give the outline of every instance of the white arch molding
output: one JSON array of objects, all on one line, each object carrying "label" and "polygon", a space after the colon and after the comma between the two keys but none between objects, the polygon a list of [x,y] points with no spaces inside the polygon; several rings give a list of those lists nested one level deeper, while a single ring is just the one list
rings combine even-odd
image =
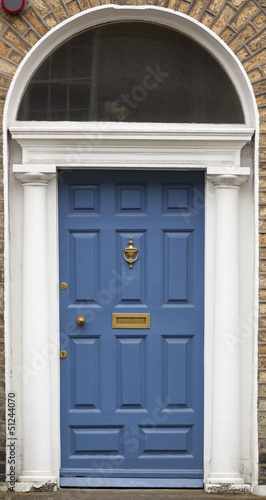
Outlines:
[{"label": "white arch molding", "polygon": [[[123,169],[140,168],[153,169],[204,169],[206,174],[205,297],[205,403],[204,474],[205,488],[209,491],[240,490],[247,491],[257,487],[256,367],[257,229],[257,140],[250,144],[253,135],[258,129],[258,113],[252,88],[243,67],[233,53],[219,37],[195,20],[183,14],[163,8],[147,6],[140,7],[111,5],[91,9],[72,17],[51,30],[29,52],[19,67],[10,87],[4,113],[5,225],[6,299],[7,391],[14,390],[17,395],[18,448],[17,461],[18,490],[48,483],[58,485],[60,462],[59,371],[57,188],[57,168],[119,168]],[[107,22],[125,20],[149,21],[175,29],[189,36],[206,48],[222,65],[237,89],[245,117],[245,125],[152,124],[48,122],[16,122],[16,115],[25,88],[36,68],[56,46],[80,31]],[[37,415],[41,407],[43,415],[42,422]],[[159,482],[149,486],[164,486]],[[8,130],[12,139],[8,140]]]}]

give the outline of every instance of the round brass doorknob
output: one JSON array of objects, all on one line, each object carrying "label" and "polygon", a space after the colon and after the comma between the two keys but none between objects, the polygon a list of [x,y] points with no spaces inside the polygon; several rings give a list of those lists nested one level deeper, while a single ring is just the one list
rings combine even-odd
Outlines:
[{"label": "round brass doorknob", "polygon": [[79,316],[78,318],[77,316],[76,322],[78,326],[84,326],[86,322],[86,320],[84,316]]}]

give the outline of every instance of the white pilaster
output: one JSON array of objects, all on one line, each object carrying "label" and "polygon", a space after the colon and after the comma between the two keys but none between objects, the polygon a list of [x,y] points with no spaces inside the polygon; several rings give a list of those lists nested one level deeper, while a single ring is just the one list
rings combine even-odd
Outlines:
[{"label": "white pilaster", "polygon": [[51,401],[51,388],[50,365],[49,361],[43,362],[44,358],[43,354],[49,343],[49,331],[48,320],[49,316],[48,303],[47,220],[47,204],[46,199],[47,184],[54,174],[35,173],[15,174],[23,183],[23,321],[22,362],[23,392],[23,468],[20,481],[34,483],[57,482],[52,469]]},{"label": "white pilaster", "polygon": [[245,175],[208,175],[208,180],[214,183],[216,190],[215,215],[215,244],[214,299],[213,350],[212,432],[211,461],[211,472],[205,483],[205,489],[209,492],[219,492],[238,489],[245,490],[249,489],[249,485],[245,485],[240,471],[240,366],[239,317],[239,186],[248,179]]}]

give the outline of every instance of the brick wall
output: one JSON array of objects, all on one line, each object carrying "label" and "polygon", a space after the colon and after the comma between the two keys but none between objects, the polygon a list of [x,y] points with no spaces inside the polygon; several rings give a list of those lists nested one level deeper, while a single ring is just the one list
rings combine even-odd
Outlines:
[{"label": "brick wall", "polygon": [[[146,4],[159,6],[185,13],[201,22],[212,30],[225,41],[234,52],[242,63],[247,72],[254,89],[260,113],[261,123],[260,151],[260,304],[259,343],[259,371],[258,375],[259,385],[259,420],[260,484],[266,484],[266,0],[233,0],[229,1],[221,0],[119,0],[112,1],[104,0],[26,0],[26,5],[22,12],[17,15],[9,15],[0,6],[0,113],[2,117],[6,94],[17,67],[31,47],[48,31],[62,21],[83,10],[103,4],[115,3],[119,4],[136,5]],[[4,460],[5,440],[4,415],[4,348],[3,325],[3,258],[2,254],[3,240],[3,188],[2,173],[0,176],[0,300],[0,481],[4,480],[5,466]]]}]

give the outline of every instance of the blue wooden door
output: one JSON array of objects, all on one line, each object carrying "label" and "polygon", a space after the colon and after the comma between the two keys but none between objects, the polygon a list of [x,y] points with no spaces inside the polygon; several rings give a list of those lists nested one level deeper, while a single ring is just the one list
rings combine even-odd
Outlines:
[{"label": "blue wooden door", "polygon": [[[61,485],[69,486],[156,485],[188,486],[201,487],[203,475],[203,377],[204,267],[204,172],[75,171],[61,171],[59,177],[60,283],[66,283],[68,288],[60,287],[60,321],[61,349],[68,353],[61,361]],[[125,249],[131,245],[135,247],[135,262],[130,265]],[[77,325],[76,317],[84,316],[86,323],[82,326]]]}]

